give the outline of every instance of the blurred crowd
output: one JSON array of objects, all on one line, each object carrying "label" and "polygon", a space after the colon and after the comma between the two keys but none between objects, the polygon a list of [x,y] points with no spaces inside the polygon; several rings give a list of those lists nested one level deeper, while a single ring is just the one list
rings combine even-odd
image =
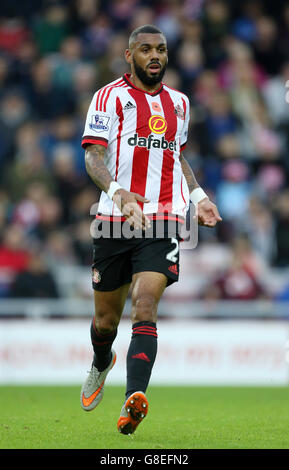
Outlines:
[{"label": "blurred crowd", "polygon": [[[192,252],[182,251],[184,277],[179,292],[190,291],[197,298],[250,300],[268,298],[289,299],[289,188],[289,2],[276,0],[270,8],[261,0],[226,1],[222,0],[161,0],[157,2],[136,0],[77,0],[63,1],[45,0],[31,1],[1,0],[0,12],[0,297],[60,297],[64,295],[59,274],[66,266],[68,273],[78,268],[88,269],[91,263],[90,209],[100,195],[85,171],[83,150],[80,144],[87,111],[93,92],[129,70],[123,56],[130,32],[139,25],[150,23],[158,25],[168,38],[169,64],[164,80],[168,85],[187,94],[191,103],[191,117],[189,139],[185,154],[200,184],[217,204],[223,220],[215,229],[200,228],[198,247]],[[90,288],[90,282],[83,290],[75,288],[79,295],[86,295]],[[195,283],[203,278],[201,285]]]}]

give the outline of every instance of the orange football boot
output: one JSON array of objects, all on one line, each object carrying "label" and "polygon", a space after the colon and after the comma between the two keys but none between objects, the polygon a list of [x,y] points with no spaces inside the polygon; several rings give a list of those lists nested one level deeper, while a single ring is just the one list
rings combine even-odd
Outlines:
[{"label": "orange football boot", "polygon": [[148,410],[148,402],[146,397],[143,392],[139,391],[140,392],[135,392],[129,396],[122,408],[120,416],[117,423],[117,427],[119,432],[123,434],[132,434],[136,429],[139,424],[140,424],[147,414]]}]

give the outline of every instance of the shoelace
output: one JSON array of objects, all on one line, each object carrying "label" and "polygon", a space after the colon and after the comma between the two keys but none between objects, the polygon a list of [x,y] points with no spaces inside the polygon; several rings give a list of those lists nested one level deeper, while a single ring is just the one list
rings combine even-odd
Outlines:
[{"label": "shoelace", "polygon": [[95,383],[95,381],[99,378],[100,374],[100,373],[96,368],[92,366],[91,370],[87,373],[89,373],[88,382],[87,382],[89,386]]}]

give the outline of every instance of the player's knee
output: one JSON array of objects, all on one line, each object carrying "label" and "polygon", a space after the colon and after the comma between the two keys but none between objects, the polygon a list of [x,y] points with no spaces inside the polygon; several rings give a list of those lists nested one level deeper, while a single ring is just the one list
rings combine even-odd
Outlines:
[{"label": "player's knee", "polygon": [[100,334],[105,335],[110,333],[113,331],[115,331],[118,326],[119,321],[119,317],[115,314],[110,312],[109,313],[105,312],[97,312],[95,316],[95,324],[97,329]]},{"label": "player's knee", "polygon": [[142,294],[132,298],[132,319],[133,323],[141,321],[149,321],[154,322],[156,321],[157,307],[157,302],[154,296],[149,294]]}]

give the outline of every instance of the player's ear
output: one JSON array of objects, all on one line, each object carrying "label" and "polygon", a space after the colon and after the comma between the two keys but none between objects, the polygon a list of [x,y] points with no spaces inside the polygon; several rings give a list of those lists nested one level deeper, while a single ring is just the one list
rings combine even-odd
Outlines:
[{"label": "player's ear", "polygon": [[127,63],[131,64],[132,62],[132,54],[130,49],[126,49],[125,52],[125,58]]}]

